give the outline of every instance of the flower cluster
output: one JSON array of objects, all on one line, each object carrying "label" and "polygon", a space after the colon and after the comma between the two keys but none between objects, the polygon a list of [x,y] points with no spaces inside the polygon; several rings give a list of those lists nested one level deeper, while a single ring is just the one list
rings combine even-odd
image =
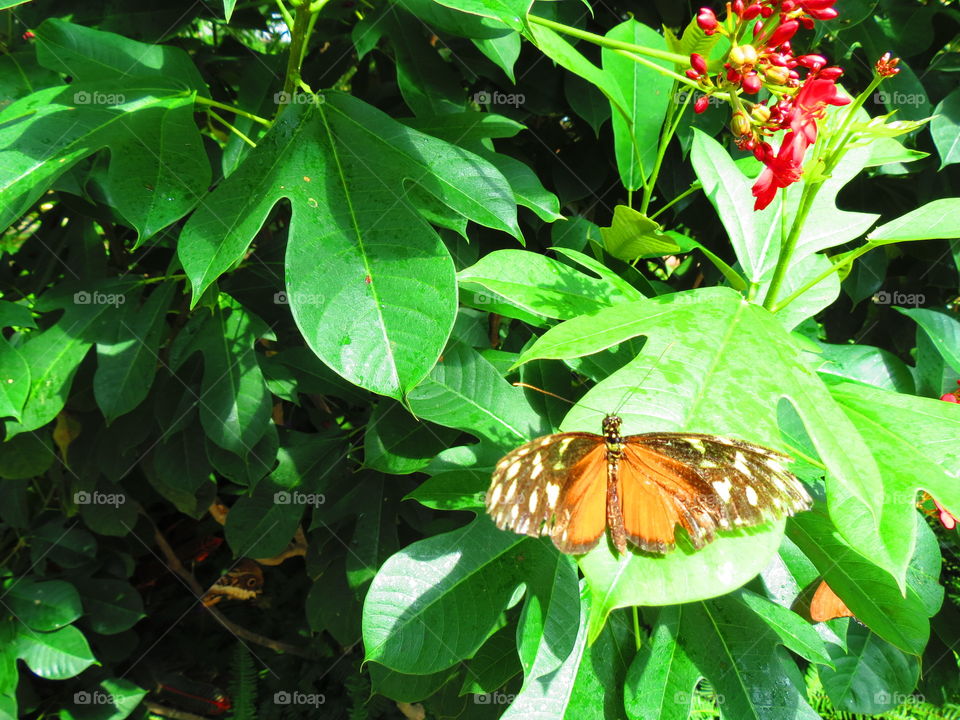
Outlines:
[{"label": "flower cluster", "polygon": [[[957,526],[957,518],[954,516],[944,507],[940,503],[936,498],[932,498],[935,505],[941,523],[946,529],[951,530]],[[941,401],[956,403],[960,403],[960,387],[951,393],[947,393],[939,397]],[[890,62],[889,54],[884,56],[878,64],[878,72],[882,61]],[[958,386],[960,386],[960,380],[957,380]]]},{"label": "flower cluster", "polygon": [[[726,19],[721,23],[710,8],[701,8],[697,17],[698,26],[708,35],[720,32],[731,40],[731,48],[719,72],[711,75],[706,61],[699,53],[691,55],[687,77],[696,81],[705,94],[695,102],[695,112],[703,112],[708,105],[708,95],[718,91],[727,93],[733,108],[731,127],[739,147],[750,150],[766,166],[753,188],[756,210],[764,209],[773,199],[777,190],[797,181],[802,176],[805,151],[816,141],[819,122],[830,105],[840,106],[851,102],[835,85],[843,71],[837,67],[827,67],[827,59],[817,54],[795,54],[790,43],[800,27],[811,29],[815,22],[836,18],[835,0],[763,0],[751,3],[735,0],[727,3]],[[781,130],[787,131],[776,154],[766,138]],[[750,102],[744,96],[757,95],[764,87],[771,94],[769,100]]]}]

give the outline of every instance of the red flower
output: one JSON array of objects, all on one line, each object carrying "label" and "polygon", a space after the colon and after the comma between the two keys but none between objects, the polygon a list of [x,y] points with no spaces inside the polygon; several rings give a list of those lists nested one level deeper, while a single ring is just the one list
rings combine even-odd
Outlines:
[{"label": "red flower", "polygon": [[761,210],[769,205],[776,193],[777,189],[784,188],[801,178],[803,166],[803,158],[808,147],[816,141],[818,128],[817,121],[823,118],[827,105],[841,106],[849,103],[850,99],[841,95],[835,83],[836,75],[833,68],[828,68],[823,71],[808,76],[792,101],[778,103],[775,109],[780,118],[780,127],[789,129],[783,140],[776,156],[769,156],[765,162],[766,167],[752,188],[755,199],[755,210]]},{"label": "red flower", "polygon": [[947,530],[951,530],[955,528],[957,524],[957,518],[954,516],[934,498],[932,498],[935,505],[939,513],[939,519],[941,523]]}]

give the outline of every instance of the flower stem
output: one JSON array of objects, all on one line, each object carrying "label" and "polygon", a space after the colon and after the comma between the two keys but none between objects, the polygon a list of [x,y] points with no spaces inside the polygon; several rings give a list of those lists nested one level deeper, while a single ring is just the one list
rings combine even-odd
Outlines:
[{"label": "flower stem", "polygon": [[857,259],[878,246],[868,242],[864,245],[854,250],[844,254],[843,258],[826,269],[819,274],[813,279],[770,308],[772,312],[776,312],[783,308],[835,272],[838,272],[848,265],[850,265]]},{"label": "flower stem", "polygon": [[[558,32],[589,41],[602,47],[606,47],[615,50],[622,50],[639,55],[675,63],[683,66],[689,64],[689,57],[681,54],[650,48],[608,38],[533,15],[528,14],[527,18],[529,22],[549,28]],[[656,66],[658,70],[665,70],[661,66]]]},{"label": "flower stem", "polygon": [[770,311],[776,304],[777,297],[784,281],[801,232],[821,184],[820,182],[805,184],[802,193],[800,204],[786,240],[782,242],[776,267],[762,306]]}]

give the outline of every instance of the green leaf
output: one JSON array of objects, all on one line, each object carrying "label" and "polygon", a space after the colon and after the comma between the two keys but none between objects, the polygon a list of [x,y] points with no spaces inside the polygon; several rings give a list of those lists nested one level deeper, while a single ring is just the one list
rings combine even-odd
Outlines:
[{"label": "green leaf", "polygon": [[741,602],[762,619],[777,635],[784,646],[811,662],[832,666],[832,660],[823,641],[812,626],[799,615],[763,596],[742,588],[736,596]]},{"label": "green leaf", "polygon": [[960,87],[947,95],[936,107],[930,129],[931,134],[941,160],[940,169],[950,164],[960,162]]},{"label": "green leaf", "polygon": [[41,475],[47,471],[56,459],[56,455],[49,432],[36,432],[24,433],[0,443],[0,478],[9,479],[28,479]]},{"label": "green leaf", "polygon": [[772,271],[779,254],[779,244],[770,236],[759,236],[754,220],[753,199],[749,184],[728,153],[717,141],[695,128],[690,160],[703,187],[704,193],[716,210],[746,276],[753,283],[759,282],[764,275]]},{"label": "green leaf", "polygon": [[874,229],[868,236],[869,243],[878,245],[896,242],[936,239],[960,238],[960,198],[943,198],[928,203]]},{"label": "green leaf", "polygon": [[32,630],[43,631],[57,630],[68,625],[80,617],[82,613],[80,597],[75,587],[69,583],[59,580],[37,582],[29,578],[19,578],[4,582],[3,602],[16,618]]},{"label": "green leaf", "polygon": [[461,695],[493,693],[522,671],[517,658],[517,629],[515,623],[509,623],[495,632],[469,661],[460,691]]},{"label": "green leaf", "polygon": [[512,193],[500,173],[478,156],[403,126],[372,107],[346,95],[328,94],[320,106],[291,105],[236,171],[211,196],[185,227],[178,250],[197,297],[213,280],[242,257],[273,205],[283,196],[291,199],[293,214],[286,260],[287,295],[293,315],[312,350],[329,366],[353,383],[399,399],[428,373],[452,327],[455,305],[453,262],[440,239],[403,199],[402,184],[409,180],[459,216],[520,236]]},{"label": "green leaf", "polygon": [[464,528],[415,542],[394,555],[381,567],[365,598],[363,612],[363,637],[367,661],[374,661],[402,673],[431,674],[451,666],[475,653],[486,639],[498,616],[504,611],[518,584],[526,579],[524,574],[532,566],[518,557],[525,554],[530,557],[538,541],[497,530],[486,516],[481,516]]},{"label": "green leaf", "polygon": [[[567,716],[591,720],[606,720],[613,717],[623,717],[624,699],[622,690],[630,663],[636,651],[636,641],[632,625],[623,615],[617,615],[605,628],[596,641],[585,648],[574,683],[569,693],[570,699],[567,708]],[[563,691],[562,685],[558,690]]]},{"label": "green leaf", "polygon": [[99,690],[80,690],[74,694],[74,705],[63,709],[60,714],[63,720],[124,720],[138,707],[146,694],[146,690],[123,678],[108,678],[99,683]]},{"label": "green leaf", "polygon": [[41,65],[74,78],[74,82],[98,81],[105,87],[120,77],[141,76],[164,82],[164,87],[188,88],[205,94],[206,85],[187,52],[180,48],[151,43],[140,42],[112,33],[93,29],[54,18],[45,20],[35,31],[37,44],[37,57]]},{"label": "green leaf", "polygon": [[[874,538],[897,563],[897,576],[901,577],[914,551],[916,540],[915,506],[918,492],[922,489],[932,494],[951,511],[960,514],[960,488],[957,483],[960,472],[960,450],[952,440],[960,435],[960,409],[955,404],[847,383],[831,386],[831,393],[864,438],[881,470],[884,488],[882,513],[879,538]],[[829,499],[831,517],[846,518],[848,513],[845,496],[838,494]],[[861,530],[864,544],[870,542],[869,531]],[[851,530],[857,532],[858,524],[851,524]]]},{"label": "green leaf", "polygon": [[473,349],[455,340],[444,352],[443,360],[436,365],[428,378],[413,390],[408,397],[409,406],[415,416],[449,427],[454,427],[490,440],[499,447],[512,448],[540,434],[540,420],[527,403],[522,390],[511,386],[502,379],[494,367]]},{"label": "green leaf", "polygon": [[917,658],[908,655],[882,639],[868,629],[854,624],[848,629],[846,651],[834,644],[829,647],[837,669],[819,668],[819,675],[832,705],[838,709],[853,713],[876,714],[891,710],[900,704],[915,689],[919,675],[919,664]]},{"label": "green leaf", "polygon": [[316,507],[325,503],[325,496],[321,493],[290,492],[270,479],[265,479],[258,484],[252,495],[239,498],[231,508],[225,527],[225,537],[236,557],[268,558],[277,555],[285,549],[294,536],[303,514],[307,506]]},{"label": "green leaf", "polygon": [[519,57],[521,49],[521,37],[519,33],[514,32],[498,38],[471,38],[472,42],[486,57],[503,70],[512,83],[516,83],[514,68],[516,62]]},{"label": "green leaf", "polygon": [[641,213],[625,205],[616,205],[611,226],[600,228],[605,250],[615,258],[629,262],[642,257],[657,257],[678,252],[680,248],[669,235],[662,232],[660,225]]},{"label": "green leaf", "polygon": [[25,358],[4,338],[0,338],[0,394],[0,417],[9,416],[20,422],[22,409],[27,398],[30,386],[30,367]]},{"label": "green leaf", "polygon": [[[678,548],[665,555],[644,555],[630,554],[621,558],[615,557],[605,543],[579,559],[580,567],[588,581],[591,597],[590,639],[598,636],[609,614],[617,608],[635,605],[667,605],[702,600],[725,594],[742,586],[767,566],[775,555],[783,533],[784,521],[780,520],[745,533],[725,533],[701,550],[695,551],[691,548]],[[690,583],[690,577],[697,577],[698,583]]]},{"label": "green leaf", "polygon": [[[603,68],[620,92],[626,114],[619,113],[612,103],[612,123],[614,134],[614,150],[622,183],[627,190],[634,191],[641,187],[652,172],[657,156],[661,129],[671,98],[672,79],[652,68],[646,66],[605,47],[601,51]],[[653,29],[630,18],[606,33],[606,38],[666,51],[666,43],[663,37]],[[669,71],[674,69],[674,64],[666,61],[651,60]]]},{"label": "green leaf", "polygon": [[153,471],[150,478],[153,488],[182,512],[197,518],[205,512],[214,490],[211,480],[211,464],[207,457],[206,443],[199,425],[195,421],[189,427],[172,435],[158,446],[153,454]]},{"label": "green leaf", "polygon": [[365,666],[369,669],[370,676],[371,690],[376,693],[400,702],[415,703],[429,698],[454,677],[458,674],[460,667],[449,668],[433,674],[408,674],[398,673],[377,663],[369,663]]},{"label": "green leaf", "polygon": [[258,338],[273,336],[264,323],[229,296],[221,295],[219,303],[208,316],[204,310],[194,321],[200,323],[190,342],[177,358],[180,363],[196,351],[202,352],[204,361],[204,370],[199,401],[201,423],[208,438],[222,448],[245,459],[267,430],[271,412],[270,396],[258,364],[255,346]]},{"label": "green leaf", "polygon": [[15,639],[17,657],[23,660],[34,674],[49,680],[56,680],[74,677],[90,666],[97,663],[83,634],[75,626],[70,625],[51,632],[33,632],[23,627]]},{"label": "green leaf", "polygon": [[514,30],[524,30],[527,24],[526,16],[532,5],[532,0],[446,0],[442,1],[438,4],[464,12],[498,20],[502,22],[508,27]]},{"label": "green leaf", "polygon": [[18,349],[21,355],[31,368],[31,387],[20,422],[6,421],[6,439],[19,433],[39,428],[54,419],[65,404],[74,376],[91,345],[103,337],[105,329],[117,319],[119,303],[130,286],[130,281],[102,283],[95,291],[79,290],[75,293],[66,284],[42,297],[37,310],[65,309],[64,313],[55,324],[41,331],[33,331]]},{"label": "green leaf", "polygon": [[141,618],[146,617],[142,600],[136,589],[128,581],[103,578],[79,578],[74,581],[80,591],[85,615],[84,619],[92,631],[102,635],[110,635],[126,631],[135,625]]},{"label": "green leaf", "polygon": [[960,321],[945,313],[923,308],[904,308],[898,307],[894,309],[913,319],[926,334],[936,349],[955,372],[960,373]]},{"label": "green leaf", "polygon": [[423,469],[436,454],[450,445],[457,433],[447,428],[438,427],[413,417],[396,401],[385,399],[376,405],[367,426],[364,438],[364,464],[369,468],[392,474],[408,474]]},{"label": "green leaf", "polygon": [[821,510],[815,509],[792,519],[788,526],[788,535],[815,565],[829,585],[859,619],[884,639],[909,653],[921,655],[929,637],[929,624],[923,601],[913,588],[908,586],[905,597],[889,573],[879,568],[872,560],[857,553],[839,536],[838,531]]},{"label": "green leaf", "polygon": [[602,70],[589,61],[566,40],[555,32],[541,25],[535,24],[530,27],[532,39],[538,49],[557,64],[592,84],[606,96],[614,110],[614,114],[618,113],[629,117],[624,98],[619,85],[609,72]]},{"label": "green leaf", "polygon": [[94,394],[108,424],[137,407],[147,397],[156,371],[161,336],[167,327],[165,320],[176,288],[175,283],[164,283],[154,291],[143,305],[139,307],[133,303],[124,307],[125,311],[115,325],[116,335],[111,341],[97,343],[97,370],[94,376]]},{"label": "green leaf", "polygon": [[[539,677],[535,681],[526,682],[505,713],[501,716],[501,720],[514,720],[518,718],[540,720],[565,717],[568,709],[574,701],[574,687],[581,669],[587,647],[587,614],[589,610],[589,600],[584,595],[575,607],[579,608],[578,630],[572,647],[555,670]],[[582,713],[575,713],[574,717],[582,717]]]},{"label": "green leaf", "polygon": [[[86,157],[103,148],[110,148],[111,157],[105,189],[120,213],[136,226],[142,239],[186,214],[209,185],[210,171],[193,117],[193,95],[151,77],[125,76],[114,80],[81,82],[46,88],[8,105],[0,114],[3,127],[0,131],[0,198],[3,208],[0,226],[5,228],[26,211],[55,181]],[[161,146],[145,145],[146,139],[160,136],[165,140]],[[176,176],[170,168],[178,167]]]},{"label": "green leaf", "polygon": [[559,669],[576,645],[581,620],[579,616],[580,596],[579,585],[575,566],[570,557],[554,552],[552,557],[548,557],[549,563],[539,573],[539,581],[530,584],[516,632],[516,645],[524,674],[524,688]]},{"label": "green leaf", "polygon": [[683,606],[676,605],[661,608],[649,639],[641,646],[628,671],[624,688],[626,715],[632,720],[688,720],[694,691],[701,674],[678,641],[680,618],[684,611]]},{"label": "green leaf", "polygon": [[833,375],[878,387],[887,390],[910,394],[914,394],[914,381],[910,370],[905,363],[892,353],[881,348],[862,345],[836,345],[820,343],[822,361],[817,367],[818,373]]},{"label": "green leaf", "polygon": [[468,469],[440,472],[423,482],[405,498],[413,499],[430,508],[444,510],[468,509],[479,510],[484,509],[484,497],[489,486],[492,468],[483,470]]},{"label": "green leaf", "polygon": [[734,597],[722,597],[710,601],[683,606],[680,616],[680,643],[687,654],[723,701],[724,715],[741,720],[782,720],[786,717],[807,720],[818,720],[820,716],[810,707],[788,673],[786,664],[792,661],[783,660],[777,651],[778,636],[759,618]]},{"label": "green leaf", "polygon": [[570,266],[537,253],[523,250],[506,249],[493,251],[483,256],[478,263],[457,273],[461,286],[479,285],[525,311],[542,317],[567,319],[592,312],[631,299],[605,279],[597,279]]}]

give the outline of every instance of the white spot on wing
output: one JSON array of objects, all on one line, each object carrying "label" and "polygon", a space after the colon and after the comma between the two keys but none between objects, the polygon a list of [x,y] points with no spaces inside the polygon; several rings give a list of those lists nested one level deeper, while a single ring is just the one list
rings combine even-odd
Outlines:
[{"label": "white spot on wing", "polygon": [[530,495],[530,499],[528,504],[529,512],[533,513],[536,511],[538,503],[538,489],[535,488]]},{"label": "white spot on wing", "polygon": [[752,474],[752,473],[749,467],[746,463],[746,458],[740,451],[736,451],[733,465],[732,466],[749,478]]},{"label": "white spot on wing", "polygon": [[500,483],[496,484],[491,492],[488,503],[491,507],[496,505],[502,494],[503,488]]},{"label": "white spot on wing", "polygon": [[746,497],[749,504],[753,506],[756,506],[758,502],[758,496],[756,490],[751,486],[746,486]]},{"label": "white spot on wing", "polygon": [[505,475],[505,479],[509,480],[516,476],[521,466],[521,462],[518,460],[509,465],[506,470]]},{"label": "white spot on wing", "polygon": [[688,439],[687,441],[692,448],[703,455],[706,451],[704,444],[702,440],[698,438],[694,439]]},{"label": "white spot on wing", "polygon": [[545,489],[547,496],[547,500],[550,507],[555,507],[558,499],[560,490],[559,485],[551,483],[546,485]]},{"label": "white spot on wing", "polygon": [[712,483],[713,487],[724,502],[729,502],[731,494],[731,484],[729,480],[726,479],[722,481],[716,481]]},{"label": "white spot on wing", "polygon": [[516,491],[517,487],[517,480],[514,480],[509,486],[507,490],[506,494],[504,498],[504,502],[509,502],[513,497]]}]

